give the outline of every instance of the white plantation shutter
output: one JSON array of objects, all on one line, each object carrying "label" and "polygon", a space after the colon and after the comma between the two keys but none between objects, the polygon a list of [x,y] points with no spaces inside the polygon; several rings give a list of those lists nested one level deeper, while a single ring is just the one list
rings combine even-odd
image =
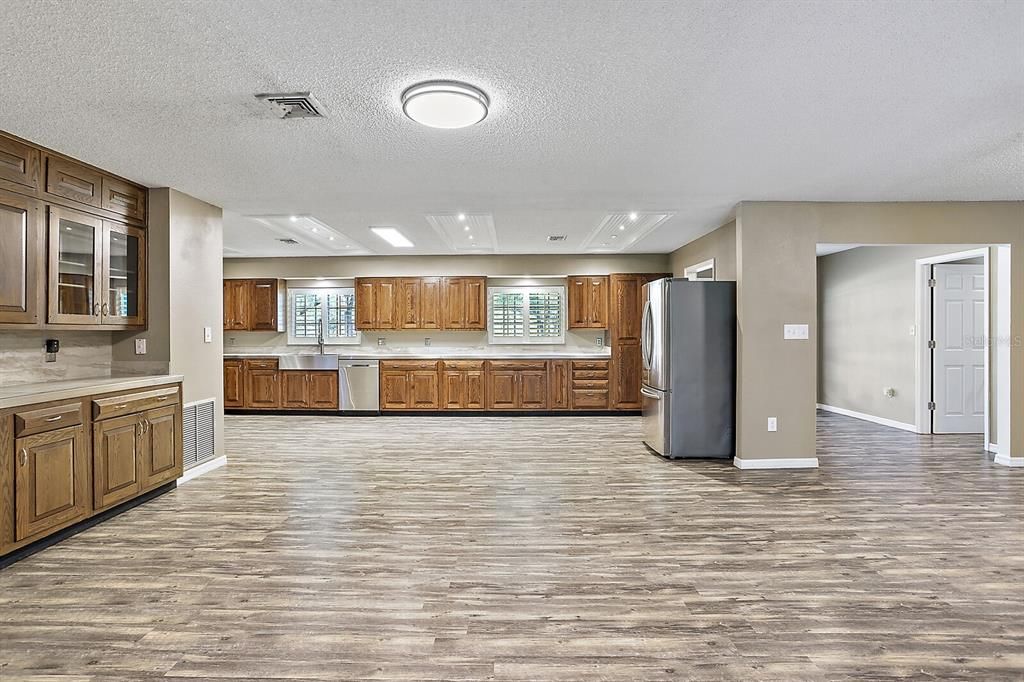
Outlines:
[{"label": "white plantation shutter", "polygon": [[493,287],[488,289],[489,337],[490,342],[496,344],[565,344],[565,287]]}]

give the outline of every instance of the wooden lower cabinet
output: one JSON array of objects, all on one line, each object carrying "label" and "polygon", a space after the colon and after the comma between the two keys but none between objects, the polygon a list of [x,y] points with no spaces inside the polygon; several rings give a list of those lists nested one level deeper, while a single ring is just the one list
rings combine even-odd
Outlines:
[{"label": "wooden lower cabinet", "polygon": [[552,410],[561,410],[570,408],[570,384],[569,361],[562,360],[549,361],[548,370],[548,379],[549,395],[548,408]]},{"label": "wooden lower cabinet", "polygon": [[580,361],[574,360],[570,362],[571,370],[571,410],[609,410],[610,390],[609,360],[592,360]]},{"label": "wooden lower cabinet", "polygon": [[280,371],[281,397],[281,408],[306,408],[309,403],[309,376],[307,371]]},{"label": "wooden lower cabinet", "polygon": [[281,405],[281,393],[277,359],[244,360],[244,362],[244,407],[252,409],[278,409]]},{"label": "wooden lower cabinet", "polygon": [[242,360],[224,360],[224,404],[225,408],[242,408],[245,406],[244,379],[244,365]]},{"label": "wooden lower cabinet", "polygon": [[182,454],[183,450],[181,420],[181,412],[179,406],[169,406],[142,413],[141,482],[142,489],[149,489],[179,478],[183,470]]},{"label": "wooden lower cabinet", "polygon": [[324,409],[335,410],[339,409],[339,375],[337,371],[308,371],[309,381],[309,399],[307,407],[311,409]]},{"label": "wooden lower cabinet", "polygon": [[548,406],[548,367],[546,361],[491,361],[486,389],[488,410],[546,410]]},{"label": "wooden lower cabinet", "polygon": [[54,530],[86,517],[91,511],[89,491],[89,450],[84,427],[78,426],[26,436],[15,441],[14,524],[14,540],[19,541]]},{"label": "wooden lower cabinet", "polygon": [[381,363],[380,384],[380,406],[382,410],[439,410],[441,405],[439,363],[435,361],[395,361]]},{"label": "wooden lower cabinet", "polygon": [[641,409],[642,403],[640,391],[642,382],[641,373],[641,347],[639,343],[624,343],[613,346],[613,358],[611,362],[612,376],[611,384],[612,388],[611,406],[615,409],[624,410],[632,410]]},{"label": "wooden lower cabinet", "polygon": [[94,427],[93,446],[94,496],[94,509],[101,510],[136,496],[141,492],[142,427],[139,415],[130,415],[98,422]]},{"label": "wooden lower cabinet", "polygon": [[460,361],[443,363],[441,378],[441,408],[447,410],[483,410],[485,407],[484,362]]}]

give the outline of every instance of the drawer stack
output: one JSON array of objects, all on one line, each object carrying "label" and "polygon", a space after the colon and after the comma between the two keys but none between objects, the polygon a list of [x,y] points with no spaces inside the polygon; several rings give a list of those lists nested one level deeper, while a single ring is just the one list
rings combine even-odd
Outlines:
[{"label": "drawer stack", "polygon": [[588,360],[584,361],[575,360],[571,361],[571,408],[575,410],[587,409],[604,410],[609,409],[609,375],[609,362]]}]

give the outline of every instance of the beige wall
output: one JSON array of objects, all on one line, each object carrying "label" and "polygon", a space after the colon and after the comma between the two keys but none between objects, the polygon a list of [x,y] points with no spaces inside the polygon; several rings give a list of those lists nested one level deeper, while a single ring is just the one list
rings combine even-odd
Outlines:
[{"label": "beige wall", "polygon": [[[1024,301],[1024,202],[848,203],[745,202],[738,208],[737,229],[738,311],[738,355],[737,454],[744,459],[814,457],[816,436],[815,416],[818,332],[816,326],[817,304],[816,243],[863,244],[958,244],[968,241],[989,244],[1009,244],[1011,248],[1011,300]],[[1024,456],[1024,347],[1015,344],[1010,350],[1010,419],[999,427],[1009,431],[1007,456]],[[783,341],[782,330],[784,323],[807,323],[811,327],[810,341]],[[1024,338],[1024,314],[1011,319],[1011,338]],[[779,417],[779,432],[768,434],[766,427],[768,416]]]},{"label": "beige wall", "polygon": [[570,275],[596,275],[617,272],[657,273],[669,271],[669,258],[667,254],[640,254],[636,255],[526,255],[401,256],[268,258],[224,259],[224,275],[229,278],[254,277],[306,278],[314,277],[469,275],[513,276]]},{"label": "beige wall", "polygon": [[[150,266],[149,329],[144,333],[120,335],[114,347],[115,371],[142,373],[160,370],[184,375],[184,398],[186,402],[215,398],[217,407],[216,453],[223,456],[223,404],[222,359],[223,351],[222,278],[222,210],[178,191],[164,188],[150,191],[149,262]],[[134,355],[134,338],[147,338],[147,355]],[[212,343],[204,343],[204,327],[211,327]]]},{"label": "beige wall", "polygon": [[[970,249],[970,245],[908,246],[862,247],[818,258],[818,402],[914,426],[916,415],[916,366],[920,340],[910,329],[916,329],[917,303],[916,260]],[[884,389],[895,388],[895,398],[885,397]],[[996,288],[990,283],[990,292]]]},{"label": "beige wall", "polygon": [[670,266],[674,277],[683,277],[686,268],[713,259],[715,260],[715,278],[719,281],[736,281],[736,221],[731,221],[712,232],[680,248],[670,255]]}]

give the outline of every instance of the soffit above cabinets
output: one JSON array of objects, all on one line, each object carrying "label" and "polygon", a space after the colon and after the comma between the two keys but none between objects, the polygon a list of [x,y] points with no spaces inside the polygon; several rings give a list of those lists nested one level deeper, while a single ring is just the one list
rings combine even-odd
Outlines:
[{"label": "soffit above cabinets", "polygon": [[314,249],[321,255],[365,255],[373,253],[364,246],[344,233],[331,227],[311,215],[255,215],[246,217],[259,223],[269,229],[281,244],[282,252],[286,254],[289,247],[299,247],[304,253],[298,255],[306,255],[309,249]]},{"label": "soffit above cabinets", "polygon": [[451,214],[435,214],[425,216],[428,223],[453,251],[460,253],[493,253],[498,251],[497,239],[493,215],[486,213],[453,213]]},{"label": "soffit above cabinets", "polygon": [[624,251],[675,215],[674,212],[662,211],[613,213],[606,215],[582,244],[583,251],[595,253],[611,253]]}]

